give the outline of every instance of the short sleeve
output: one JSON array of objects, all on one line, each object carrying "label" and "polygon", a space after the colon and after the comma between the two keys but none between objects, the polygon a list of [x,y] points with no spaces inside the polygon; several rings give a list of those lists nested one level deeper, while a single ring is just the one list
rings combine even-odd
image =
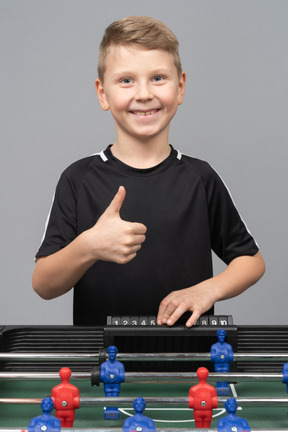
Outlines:
[{"label": "short sleeve", "polygon": [[67,173],[64,171],[57,185],[50,212],[48,216],[42,242],[36,256],[36,258],[53,254],[66,246],[75,239],[76,235],[77,218],[76,217],[76,209],[77,205],[76,200],[76,191],[74,186]]},{"label": "short sleeve", "polygon": [[247,255],[253,256],[257,253],[258,247],[236,207],[228,189],[216,171],[209,166],[209,174],[206,180],[206,190],[208,205],[209,220],[211,244],[212,249],[220,259],[221,258],[227,265],[236,257]]}]

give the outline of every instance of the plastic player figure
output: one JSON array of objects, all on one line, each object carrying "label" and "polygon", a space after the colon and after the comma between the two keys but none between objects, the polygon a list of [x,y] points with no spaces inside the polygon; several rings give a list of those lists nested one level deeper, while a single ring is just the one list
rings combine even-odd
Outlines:
[{"label": "plastic player figure", "polygon": [[[229,372],[230,366],[230,362],[232,362],[234,358],[233,350],[231,345],[225,342],[226,336],[226,331],[223,329],[219,329],[217,333],[218,342],[212,345],[210,350],[211,358],[211,362],[214,362],[214,368],[215,372],[222,372],[226,373]],[[216,390],[218,395],[222,395],[225,396],[229,395],[229,388],[227,382],[217,382]]]},{"label": "plastic player figure", "polygon": [[248,423],[245,419],[239,417],[235,414],[237,410],[238,404],[237,406],[237,401],[233,398],[228,398],[225,403],[225,408],[227,412],[227,416],[219,420],[217,424],[217,428],[218,432],[229,432],[233,431],[238,432],[250,432],[251,430]]},{"label": "plastic player figure", "polygon": [[284,364],[282,369],[283,381],[282,381],[285,385],[286,383],[286,390],[288,394],[288,363],[287,363],[285,364]]},{"label": "plastic player figure", "polygon": [[207,379],[209,374],[208,368],[200,367],[197,371],[197,375],[200,383],[190,388],[189,393],[189,408],[192,408],[194,411],[194,417],[196,428],[209,428],[211,423],[212,418],[213,408],[217,408],[218,404],[217,392],[215,388],[207,383]]},{"label": "plastic player figure", "polygon": [[54,407],[53,401],[50,397],[46,397],[48,398],[43,399],[41,403],[42,415],[39,416],[32,419],[28,427],[28,432],[60,432],[61,428],[61,424],[60,420],[55,417],[51,415],[51,410],[52,411]]},{"label": "plastic player figure", "polygon": [[[100,382],[104,382],[104,391],[106,397],[119,397],[120,391],[121,383],[125,381],[125,370],[124,365],[120,362],[116,360],[116,356],[118,352],[116,346],[111,346],[107,348],[107,352],[109,356],[108,360],[101,364],[100,369]],[[108,420],[119,420],[120,416],[120,413],[118,409],[114,407],[107,407],[104,412],[104,418]]]},{"label": "plastic player figure", "polygon": [[135,415],[126,419],[123,425],[123,432],[139,431],[140,432],[155,432],[156,430],[155,425],[153,420],[143,415],[146,407],[146,401],[141,397],[139,397],[133,401],[133,406],[135,413]]},{"label": "plastic player figure", "polygon": [[80,398],[79,389],[75,386],[69,383],[69,380],[71,375],[71,371],[68,367],[64,367],[60,369],[59,373],[62,383],[56,386],[52,389],[51,396],[54,403],[55,408],[56,412],[56,417],[61,420],[61,427],[72,427],[75,417],[75,409],[78,409],[80,405]]}]

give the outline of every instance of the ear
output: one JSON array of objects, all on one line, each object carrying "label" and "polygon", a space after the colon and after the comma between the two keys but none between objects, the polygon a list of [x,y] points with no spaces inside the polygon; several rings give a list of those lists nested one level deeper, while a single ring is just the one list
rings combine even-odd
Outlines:
[{"label": "ear", "polygon": [[186,78],[186,74],[183,70],[179,81],[178,92],[177,98],[178,104],[179,105],[181,105],[183,102],[185,91]]},{"label": "ear", "polygon": [[109,104],[107,100],[104,88],[99,79],[98,77],[95,82],[95,86],[99,102],[101,107],[104,111],[108,111],[109,109]]}]

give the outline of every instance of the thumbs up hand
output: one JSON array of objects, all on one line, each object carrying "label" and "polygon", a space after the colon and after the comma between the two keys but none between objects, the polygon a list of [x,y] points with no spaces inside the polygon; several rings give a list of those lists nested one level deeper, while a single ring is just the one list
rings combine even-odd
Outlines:
[{"label": "thumbs up hand", "polygon": [[142,244],[145,240],[145,234],[147,230],[144,224],[125,221],[120,218],[120,210],[126,195],[125,187],[120,186],[119,190],[107,208],[98,220],[96,224],[90,230],[90,238],[89,243],[95,260],[111,261],[120,264],[125,264],[132,260],[140,249]]}]

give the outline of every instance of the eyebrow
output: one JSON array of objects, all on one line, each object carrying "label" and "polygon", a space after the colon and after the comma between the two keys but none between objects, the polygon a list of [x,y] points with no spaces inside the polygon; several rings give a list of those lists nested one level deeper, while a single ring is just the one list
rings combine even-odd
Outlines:
[{"label": "eyebrow", "polygon": [[118,78],[125,76],[129,76],[133,75],[133,72],[132,71],[128,72],[130,71],[119,71],[121,72],[117,72],[114,74],[112,76],[113,79]]},{"label": "eyebrow", "polygon": [[[163,74],[167,75],[167,74],[171,73],[171,69],[169,68],[161,67],[151,71],[152,72],[148,74],[151,75],[151,76]],[[123,70],[123,71],[116,72],[116,73],[112,75],[112,79],[128,76],[132,76],[135,75],[135,72],[126,70],[128,71]]]}]

